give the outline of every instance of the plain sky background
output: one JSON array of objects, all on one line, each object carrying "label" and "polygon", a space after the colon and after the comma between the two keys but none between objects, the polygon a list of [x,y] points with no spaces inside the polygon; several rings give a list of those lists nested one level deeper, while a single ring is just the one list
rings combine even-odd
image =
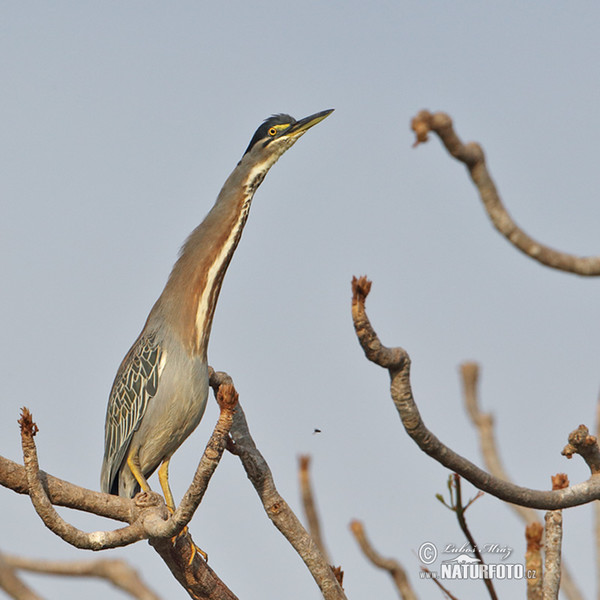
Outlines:
[{"label": "plain sky background", "polygon": [[[1,397],[0,454],[21,462],[17,421],[21,405],[29,406],[41,430],[36,438],[43,470],[93,490],[99,487],[106,401],[117,368],[161,291],[182,241],[205,215],[260,122],[274,112],[288,112],[297,118],[332,107],[337,111],[302,138],[273,168],[255,197],[244,235],[224,281],[209,348],[209,363],[233,376],[254,437],[272,469],[279,491],[301,517],[296,458],[306,452],[314,458],[312,475],[329,552],[344,570],[347,596],[356,599],[397,597],[387,576],[366,562],[347,529],[351,518],[362,519],[377,550],[402,561],[419,596],[440,597],[431,583],[419,581],[418,547],[424,542],[459,545],[464,542],[453,515],[434,498],[445,491],[448,472],[419,451],[406,435],[388,394],[388,373],[367,362],[355,339],[350,316],[351,275],[367,274],[374,282],[367,308],[383,343],[405,346],[411,356],[413,389],[425,422],[445,442],[480,465],[477,441],[462,408],[457,366],[466,359],[482,363],[482,407],[494,413],[505,466],[517,484],[548,490],[552,473],[567,472],[573,484],[589,476],[581,459],[566,461],[560,454],[569,432],[583,422],[593,428],[599,384],[598,303],[599,282],[549,270],[520,254],[492,229],[464,168],[447,155],[436,138],[414,150],[408,122],[422,108],[449,112],[462,139],[480,141],[509,212],[532,236],[556,248],[583,255],[598,253],[599,22],[598,2],[359,2],[349,0],[282,2],[4,2],[0,4],[1,155]],[[305,566],[267,518],[236,457],[225,455],[190,526],[195,541],[209,553],[211,566],[241,599],[320,597]],[[121,556],[130,560],[163,598],[187,597],[148,544],[96,555],[71,548],[44,528],[26,498],[1,489],[0,550],[41,558],[66,559]],[[469,523],[479,544],[495,543],[515,549],[509,562],[523,563],[524,528],[506,505],[486,495],[468,511]],[[588,598],[594,590],[591,508],[585,506],[565,513],[564,554]],[[218,413],[212,395],[204,420],[170,463],[175,498],[184,494]],[[103,582],[26,577],[46,598],[126,598]],[[89,531],[117,527],[116,523],[62,509],[68,520]],[[463,600],[484,597],[481,581],[447,584]],[[525,582],[496,582],[502,597],[525,597]]]}]

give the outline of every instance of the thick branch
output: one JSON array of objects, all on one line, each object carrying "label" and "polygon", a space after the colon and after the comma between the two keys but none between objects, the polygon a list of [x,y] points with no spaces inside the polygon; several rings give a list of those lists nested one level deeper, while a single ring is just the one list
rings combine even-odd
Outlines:
[{"label": "thick branch", "polygon": [[[201,460],[189,493],[189,501],[177,518],[170,517],[161,496],[153,492],[141,493],[132,500],[86,490],[39,472],[36,447],[32,438],[38,430],[28,411],[24,411],[21,426],[25,468],[0,457],[0,482],[20,493],[29,493],[37,512],[48,527],[66,541],[77,547],[96,550],[128,544],[146,537],[163,558],[175,576],[193,598],[215,600],[232,600],[236,598],[219,578],[195,552],[196,548],[187,529],[172,542],[171,535],[182,527],[181,520],[187,519],[190,506],[199,501],[225,445],[232,411],[229,400],[224,400],[221,418]],[[62,519],[52,506],[53,501],[65,506],[131,522],[130,526],[115,531],[83,532],[75,528]]]},{"label": "thick branch", "polygon": [[528,507],[552,510],[584,504],[600,498],[600,477],[593,476],[587,482],[575,485],[562,490],[548,491],[539,491],[515,485],[497,478],[484,471],[443,444],[424,424],[414,400],[410,382],[410,357],[403,348],[388,348],[382,345],[367,316],[365,308],[365,301],[372,283],[363,277],[359,279],[353,278],[352,287],[353,291],[352,308],[353,321],[359,342],[368,359],[389,371],[391,379],[391,395],[403,424],[408,434],[423,451],[449,469],[459,474],[478,488],[502,500]]},{"label": "thick branch", "polygon": [[416,135],[415,145],[427,141],[430,130],[436,133],[450,154],[465,165],[479,193],[482,202],[495,228],[514,246],[519,250],[545,266],[583,276],[600,276],[600,256],[581,257],[558,251],[536,241],[523,231],[513,220],[504,206],[487,168],[482,148],[476,143],[463,144],[455,132],[451,118],[447,114],[439,112],[433,113],[423,110],[412,121],[411,126]]},{"label": "thick branch", "polygon": [[[48,497],[53,505],[66,507],[87,512],[124,522],[130,522],[134,508],[132,500],[98,492],[81,487],[48,474],[43,471],[39,471],[39,477]],[[29,494],[26,471],[24,467],[0,455],[0,485],[20,494]]]},{"label": "thick branch", "polygon": [[[295,549],[307,566],[326,600],[344,600],[346,597],[332,570],[314,542],[284,499],[279,494],[275,486],[270,468],[251,437],[241,405],[238,404],[235,414],[231,434],[233,442],[230,446],[230,450],[239,457],[248,477],[258,493],[268,517]],[[226,373],[210,370],[210,384],[214,389],[224,383],[230,383],[231,379]]]}]

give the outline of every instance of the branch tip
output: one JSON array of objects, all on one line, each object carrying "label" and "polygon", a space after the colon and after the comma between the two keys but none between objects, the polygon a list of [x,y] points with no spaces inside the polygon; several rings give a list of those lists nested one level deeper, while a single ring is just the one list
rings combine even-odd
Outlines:
[{"label": "branch tip", "polygon": [[221,410],[233,411],[238,403],[239,396],[233,384],[228,383],[224,383],[219,386],[217,394],[217,401]]},{"label": "branch tip", "polygon": [[32,414],[26,406],[21,409],[21,416],[18,422],[22,436],[30,437],[31,438],[35,436],[39,430],[38,426],[33,420]]},{"label": "branch tip", "polygon": [[567,475],[563,473],[559,473],[551,477],[552,485],[552,489],[555,490],[565,489],[565,488],[569,487],[569,480]]},{"label": "branch tip", "polygon": [[370,292],[371,287],[372,283],[366,276],[361,276],[359,277],[353,276],[352,281],[352,300],[353,304],[359,304],[363,306],[367,297]]},{"label": "branch tip", "polygon": [[584,460],[590,469],[593,476],[600,473],[600,449],[598,445],[597,438],[589,434],[589,429],[584,425],[580,425],[578,428],[570,433],[568,439],[568,443],[560,453],[568,459],[572,458],[574,454],[579,454]]},{"label": "branch tip", "polygon": [[536,551],[540,549],[542,544],[542,540],[544,528],[540,522],[535,522],[526,526],[525,533],[526,540],[527,544],[527,551]]}]

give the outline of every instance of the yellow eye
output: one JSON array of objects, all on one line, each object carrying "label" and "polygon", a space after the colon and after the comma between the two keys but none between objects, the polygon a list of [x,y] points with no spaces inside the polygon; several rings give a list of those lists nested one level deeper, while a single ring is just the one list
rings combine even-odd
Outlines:
[{"label": "yellow eye", "polygon": [[268,134],[272,137],[274,137],[277,133],[277,129],[275,127],[271,127],[268,131]]}]

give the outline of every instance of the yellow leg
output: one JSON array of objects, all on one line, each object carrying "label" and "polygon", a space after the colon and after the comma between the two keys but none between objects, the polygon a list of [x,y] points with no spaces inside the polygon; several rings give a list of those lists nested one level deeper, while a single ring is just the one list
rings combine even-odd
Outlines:
[{"label": "yellow leg", "polygon": [[133,475],[143,491],[146,492],[151,491],[150,487],[148,483],[141,470],[138,453],[133,451],[129,453],[127,459],[127,463]]},{"label": "yellow leg", "polygon": [[[175,510],[175,505],[168,479],[168,471],[170,459],[166,459],[161,465],[158,471],[159,480],[168,509],[173,513]],[[208,557],[206,553],[198,547],[192,542],[191,547],[191,555],[189,562],[190,566],[197,552],[201,554],[206,562]],[[188,530],[187,525],[179,535],[174,537],[172,541],[174,545],[178,537],[186,533]]]},{"label": "yellow leg", "polygon": [[159,480],[167,506],[171,511],[175,511],[175,505],[168,479],[168,473],[169,463],[170,459],[166,459],[161,465],[158,471]]}]

